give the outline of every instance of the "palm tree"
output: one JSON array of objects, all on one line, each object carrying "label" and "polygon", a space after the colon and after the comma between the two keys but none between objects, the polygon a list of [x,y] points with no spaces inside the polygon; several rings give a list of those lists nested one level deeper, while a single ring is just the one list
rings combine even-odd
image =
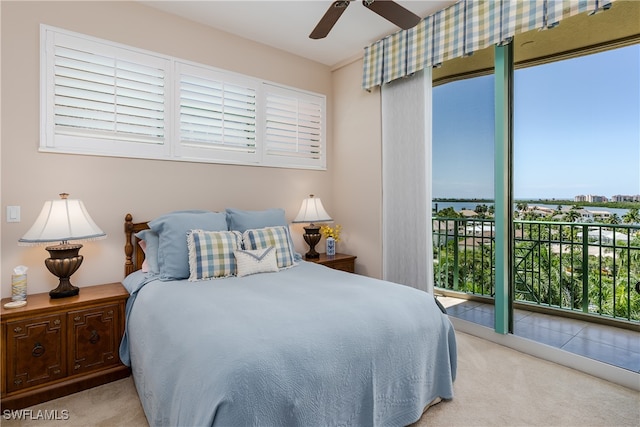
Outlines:
[{"label": "palm tree", "polygon": [[613,213],[606,221],[606,223],[611,224],[620,224],[621,221],[619,217],[616,213]]},{"label": "palm tree", "polygon": [[625,224],[629,223],[630,224],[636,223],[640,223],[640,214],[638,208],[631,208],[627,213],[623,215],[622,219]]},{"label": "palm tree", "polygon": [[483,205],[476,205],[475,210],[475,212],[481,215],[487,212],[488,208],[486,204],[481,204]]},{"label": "palm tree", "polygon": [[568,211],[563,215],[563,220],[567,222],[575,222],[581,217],[575,206]]}]

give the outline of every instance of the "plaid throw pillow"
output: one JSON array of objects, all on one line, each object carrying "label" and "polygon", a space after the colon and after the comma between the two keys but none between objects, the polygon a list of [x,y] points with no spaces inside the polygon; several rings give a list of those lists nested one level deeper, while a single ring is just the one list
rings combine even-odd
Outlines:
[{"label": "plaid throw pillow", "polygon": [[244,232],[242,237],[243,239],[244,249],[248,250],[265,249],[271,246],[275,247],[276,251],[277,264],[280,269],[290,267],[295,265],[294,258],[294,251],[290,244],[289,233],[288,227],[284,226],[269,227],[258,229],[251,229]]},{"label": "plaid throw pillow", "polygon": [[195,281],[232,276],[236,274],[236,260],[233,252],[241,248],[242,240],[242,236],[240,232],[234,231],[214,231],[192,230],[187,233],[187,240],[190,275],[188,281]]}]

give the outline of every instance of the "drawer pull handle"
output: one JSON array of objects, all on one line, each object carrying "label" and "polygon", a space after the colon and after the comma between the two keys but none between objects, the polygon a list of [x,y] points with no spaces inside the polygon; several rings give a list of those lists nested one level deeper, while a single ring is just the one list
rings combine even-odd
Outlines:
[{"label": "drawer pull handle", "polygon": [[53,371],[54,375],[57,375],[61,373],[61,370],[57,369]]},{"label": "drawer pull handle", "polygon": [[34,357],[38,357],[42,356],[45,352],[45,347],[43,346],[38,342],[36,342],[32,350],[32,356]]},{"label": "drawer pull handle", "polygon": [[77,322],[79,322],[81,318],[80,316],[76,316],[75,318],[74,316],[74,321]]},{"label": "drawer pull handle", "polygon": [[16,333],[20,333],[22,330],[22,328],[18,326],[19,327],[14,328],[14,332]]},{"label": "drawer pull handle", "polygon": [[92,330],[91,333],[91,337],[90,335],[89,342],[92,344],[96,344],[100,339],[100,337],[96,330]]},{"label": "drawer pull handle", "polygon": [[19,386],[20,385],[22,384],[22,380],[18,378],[19,379],[15,379],[14,382],[14,384]]},{"label": "drawer pull handle", "polygon": [[76,364],[75,366],[74,364],[74,368],[75,370],[80,369],[81,365],[80,364]]}]

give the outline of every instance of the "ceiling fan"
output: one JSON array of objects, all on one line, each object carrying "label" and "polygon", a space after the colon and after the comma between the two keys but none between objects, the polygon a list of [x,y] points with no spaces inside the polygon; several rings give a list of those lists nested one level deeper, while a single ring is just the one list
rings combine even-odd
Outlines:
[{"label": "ceiling fan", "polygon": [[[397,3],[389,0],[362,0],[364,6],[403,29],[408,29],[418,24],[421,18]],[[312,39],[320,39],[326,37],[339,18],[353,0],[339,0],[333,2],[309,36]]]}]

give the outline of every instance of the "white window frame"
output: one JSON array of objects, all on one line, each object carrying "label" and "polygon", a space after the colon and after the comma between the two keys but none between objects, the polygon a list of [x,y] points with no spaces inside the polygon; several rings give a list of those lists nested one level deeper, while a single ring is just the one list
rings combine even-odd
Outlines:
[{"label": "white window frame", "polygon": [[[221,69],[96,38],[41,24],[40,49],[41,68],[40,107],[40,152],[168,160],[179,161],[326,170],[326,96],[320,94],[285,86]],[[55,118],[55,63],[54,50],[56,41],[70,47],[78,47],[92,53],[97,53],[139,64],[156,68],[164,74],[164,138],[150,140],[118,134],[103,135],[77,131],[66,132],[56,131]],[[248,150],[240,149],[225,140],[212,143],[205,141],[182,141],[181,118],[181,73],[199,77],[255,92],[255,147],[248,146]],[[308,154],[301,150],[292,150],[290,155],[272,155],[267,149],[266,130],[267,93],[277,91],[297,102],[312,103],[320,109],[318,130],[319,134],[319,153]]]}]

